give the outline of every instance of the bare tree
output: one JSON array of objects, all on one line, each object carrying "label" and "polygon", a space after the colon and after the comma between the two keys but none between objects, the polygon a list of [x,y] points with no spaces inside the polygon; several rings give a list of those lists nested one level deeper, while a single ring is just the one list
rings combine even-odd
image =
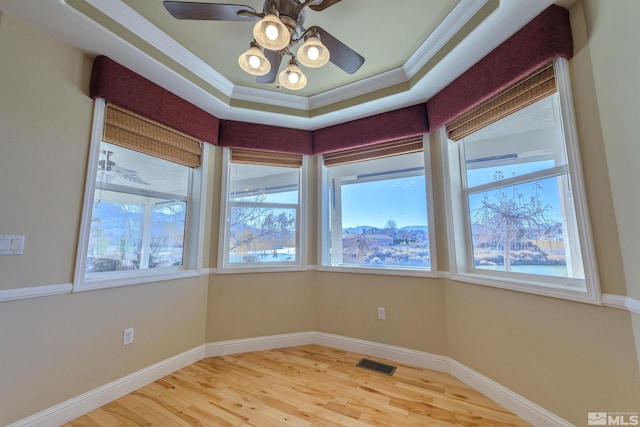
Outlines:
[{"label": "bare tree", "polygon": [[255,201],[246,205],[233,207],[231,211],[230,224],[230,233],[229,252],[235,251],[241,254],[247,254],[252,251],[261,251],[274,250],[283,243],[290,242],[295,231],[296,216],[286,212],[275,213],[274,209],[260,206],[260,196]]},{"label": "bare tree", "polygon": [[[554,222],[547,214],[551,206],[542,202],[538,191],[542,188],[540,182],[535,182],[532,196],[527,200],[517,187],[510,190],[497,189],[492,200],[486,193],[481,202],[482,206],[474,210],[473,221],[489,228],[494,235],[492,240],[494,239],[502,243],[504,250],[504,267],[506,271],[511,271],[511,247],[518,240],[523,237],[524,231],[528,229],[540,229],[553,226]],[[494,174],[494,180],[499,181],[504,179],[502,172],[497,170]]]},{"label": "bare tree", "polygon": [[344,249],[356,250],[357,262],[362,263],[365,257],[371,249],[372,250],[374,245],[368,235],[365,234],[365,229],[362,229],[362,233],[355,233],[349,234],[343,239],[343,243]]},{"label": "bare tree", "polygon": [[397,224],[395,220],[391,219],[389,219],[386,223],[384,227],[384,233],[392,237],[395,236],[397,229]]}]

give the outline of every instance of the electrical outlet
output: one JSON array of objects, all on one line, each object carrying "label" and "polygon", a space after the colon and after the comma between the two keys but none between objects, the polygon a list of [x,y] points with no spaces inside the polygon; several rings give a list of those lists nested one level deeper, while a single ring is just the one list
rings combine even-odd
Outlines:
[{"label": "electrical outlet", "polygon": [[126,328],[128,329],[124,329],[123,336],[123,346],[126,345],[130,344],[134,342],[134,328]]},{"label": "electrical outlet", "polygon": [[378,314],[378,319],[381,320],[385,320],[386,318],[386,311],[384,307],[379,307],[377,308]]}]

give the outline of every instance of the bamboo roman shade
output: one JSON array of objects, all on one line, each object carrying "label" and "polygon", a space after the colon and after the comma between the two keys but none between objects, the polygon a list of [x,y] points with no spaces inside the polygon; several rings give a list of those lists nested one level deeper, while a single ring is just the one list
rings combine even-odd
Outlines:
[{"label": "bamboo roman shade", "polygon": [[201,165],[202,150],[201,141],[176,130],[115,105],[108,102],[105,117],[103,135],[103,140],[110,143],[190,167],[196,168]]},{"label": "bamboo roman shade", "polygon": [[456,141],[461,139],[480,129],[489,125],[534,103],[556,92],[556,85],[553,64],[551,63],[529,75],[512,86],[496,95],[473,109],[447,124],[446,128],[450,139]]},{"label": "bamboo roman shade", "polygon": [[302,166],[302,155],[256,151],[249,150],[231,149],[231,162],[234,163],[255,164],[260,165],[299,168]]},{"label": "bamboo roman shade", "polygon": [[324,154],[323,159],[325,166],[335,166],[362,161],[371,160],[387,157],[418,152],[423,151],[423,135],[418,136],[362,147],[336,152]]}]

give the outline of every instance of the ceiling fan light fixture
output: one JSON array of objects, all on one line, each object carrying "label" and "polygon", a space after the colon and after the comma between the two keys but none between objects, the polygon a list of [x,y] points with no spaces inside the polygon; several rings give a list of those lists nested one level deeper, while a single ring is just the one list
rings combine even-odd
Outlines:
[{"label": "ceiling fan light fixture", "polygon": [[243,53],[239,56],[238,61],[240,67],[249,74],[257,76],[265,75],[271,71],[271,64],[257,44],[258,43],[252,42],[250,47]]},{"label": "ceiling fan light fixture", "polygon": [[299,90],[305,87],[307,83],[307,78],[298,66],[296,60],[292,59],[289,64],[279,75],[278,81],[280,85],[288,89],[293,90]]},{"label": "ceiling fan light fixture", "polygon": [[317,68],[326,64],[330,58],[330,52],[317,36],[310,36],[305,41],[303,45],[298,49],[297,56],[300,63],[305,66],[311,68]]},{"label": "ceiling fan light fixture", "polygon": [[255,39],[263,48],[276,51],[286,48],[290,42],[290,35],[289,31],[279,18],[279,17],[273,14],[268,14],[256,23],[253,29],[253,34]]},{"label": "ceiling fan light fixture", "polygon": [[[249,74],[256,76],[256,83],[274,83],[277,79],[276,88],[280,89],[283,85],[286,89],[297,90],[304,88],[307,83],[307,78],[298,67],[297,56],[300,63],[306,67],[313,68],[321,67],[329,61],[348,74],[353,74],[363,65],[365,58],[319,26],[304,27],[305,11],[307,7],[315,11],[322,11],[342,1],[340,0],[263,0],[262,13],[258,13],[252,6],[238,4],[206,3],[198,1],[185,1],[173,0],[163,2],[166,9],[175,19],[226,21],[257,21],[253,28],[254,39],[249,49],[239,56],[238,61],[240,67]],[[279,73],[282,60],[285,55],[290,55],[292,59],[283,72]],[[295,57],[291,50],[298,45]]]}]

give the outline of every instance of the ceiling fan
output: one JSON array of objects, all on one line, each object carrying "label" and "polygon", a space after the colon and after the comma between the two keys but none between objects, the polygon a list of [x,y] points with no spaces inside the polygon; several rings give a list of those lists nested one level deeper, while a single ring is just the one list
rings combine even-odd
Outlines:
[{"label": "ceiling fan", "polygon": [[[258,21],[253,28],[253,39],[248,50],[240,55],[238,61],[241,68],[248,73],[257,76],[257,83],[274,83],[278,77],[276,85],[278,89],[282,86],[292,90],[298,90],[306,86],[307,79],[298,66],[298,61],[306,67],[315,68],[323,66],[329,61],[349,74],[355,73],[362,65],[366,59],[319,26],[304,28],[305,11],[307,7],[315,11],[322,11],[342,0],[265,0],[262,14],[249,6],[232,4],[164,1],[165,8],[175,19],[198,20],[241,21],[249,22]],[[286,55],[292,57],[283,72],[278,74],[282,59]],[[290,51],[299,41],[303,41],[295,55]]]},{"label": "ceiling fan", "polygon": [[98,174],[97,181],[103,180],[107,182],[111,182],[115,176],[119,176],[126,180],[139,184],[150,185],[149,183],[140,178],[135,170],[120,167],[113,161],[109,158],[114,154],[112,151],[104,150],[102,152],[106,158],[98,161]]}]

